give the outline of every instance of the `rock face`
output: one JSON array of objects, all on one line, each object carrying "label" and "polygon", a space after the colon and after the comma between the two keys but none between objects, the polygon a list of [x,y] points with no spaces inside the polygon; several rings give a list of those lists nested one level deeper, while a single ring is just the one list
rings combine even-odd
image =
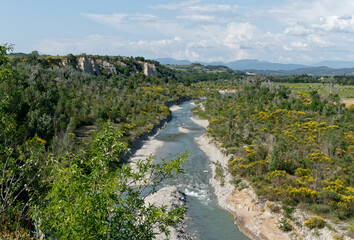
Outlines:
[{"label": "rock face", "polygon": [[[168,210],[176,209],[178,207],[186,205],[186,198],[185,194],[180,191],[174,186],[168,186],[170,187],[165,187],[161,189],[155,193],[145,198],[145,204],[153,204],[157,206],[167,206]],[[191,240],[192,238],[185,230],[183,223],[180,223],[179,225],[173,228],[169,227],[170,233],[169,240]],[[158,240],[164,240],[168,238],[164,234],[159,234],[154,238]],[[154,232],[158,233],[158,228]]]},{"label": "rock face", "polygon": [[82,71],[83,72],[99,76],[101,75],[99,68],[95,60],[91,58],[84,57],[81,57],[77,58],[77,66],[78,70]]},{"label": "rock face", "polygon": [[117,64],[121,67],[126,67],[127,66],[124,62],[120,61],[117,61]]},{"label": "rock face", "polygon": [[[107,61],[103,60],[103,59],[84,56],[80,56],[76,58],[73,55],[70,59],[68,58],[61,61],[61,66],[71,66],[75,69],[82,72],[98,76],[102,75],[100,70],[117,75],[119,74],[115,66]],[[154,64],[142,61],[137,61],[142,67],[142,71],[144,75],[149,76],[158,76],[159,74]],[[139,71],[134,64],[129,65],[131,68],[131,74],[137,74]],[[127,64],[121,61],[115,61],[119,66],[124,68],[129,66]]]},{"label": "rock face", "polygon": [[150,63],[145,62],[144,64],[143,62],[143,73],[147,76],[157,76],[158,74],[158,72],[155,65]]},{"label": "rock face", "polygon": [[99,59],[96,61],[99,67],[103,69],[109,73],[111,73],[117,75],[117,71],[115,67],[115,66],[108,62],[100,59]]}]

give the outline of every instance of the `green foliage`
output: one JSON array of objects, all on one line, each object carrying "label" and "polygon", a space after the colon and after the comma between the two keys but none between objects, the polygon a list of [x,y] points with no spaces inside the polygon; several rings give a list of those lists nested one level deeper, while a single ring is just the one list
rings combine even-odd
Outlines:
[{"label": "green foliage", "polygon": [[[153,239],[153,229],[157,227],[159,231],[168,233],[167,227],[179,223],[186,209],[180,208],[169,211],[164,207],[148,206],[143,202],[146,195],[153,192],[162,179],[169,177],[182,171],[182,165],[186,158],[186,154],[178,156],[176,160],[169,162],[164,161],[160,164],[155,164],[151,157],[145,161],[140,161],[134,166],[123,165],[115,170],[110,170],[109,166],[113,159],[127,148],[120,142],[121,132],[114,130],[111,124],[107,123],[89,144],[88,150],[79,154],[71,154],[62,158],[61,161],[68,163],[69,167],[61,167],[62,164],[53,169],[50,190],[43,200],[43,204],[40,209],[36,209],[37,227],[51,239],[61,238],[68,239],[107,239],[111,238],[128,239]],[[152,190],[145,191],[148,187]]]},{"label": "green foliage", "polygon": [[[182,170],[181,165],[187,155],[178,156],[175,161],[154,164],[152,158],[144,162],[139,162],[134,169],[122,164],[121,156],[128,152],[127,146],[159,124],[171,114],[166,104],[198,94],[191,86],[187,87],[173,79],[173,74],[166,69],[166,77],[148,77],[141,74],[132,75],[113,75],[95,76],[76,71],[72,66],[62,67],[62,57],[51,57],[41,56],[35,51],[28,55],[8,58],[5,54],[13,48],[9,45],[0,45],[0,225],[1,239],[30,238],[41,230],[49,238],[85,238],[96,239],[121,234],[122,238],[135,239],[148,239],[153,236],[152,229],[156,227],[167,233],[167,226],[173,225],[180,220],[185,210],[181,208],[171,211],[153,206],[145,206],[144,201],[145,194],[155,191],[155,187],[163,178],[171,177]],[[127,68],[140,70],[134,59],[126,58]],[[67,55],[68,64],[78,64],[75,56]],[[145,179],[148,173],[152,173],[150,179]],[[84,132],[85,127],[90,128],[89,132]],[[115,61],[113,57],[105,60]]]},{"label": "green foliage", "polygon": [[216,165],[215,173],[216,171],[215,179],[218,179],[220,182],[221,186],[225,185],[224,184],[224,170],[220,162],[217,162]]},{"label": "green foliage", "polygon": [[292,225],[291,225],[287,219],[283,217],[284,218],[279,219],[277,224],[279,229],[286,232],[292,231],[293,229]]}]

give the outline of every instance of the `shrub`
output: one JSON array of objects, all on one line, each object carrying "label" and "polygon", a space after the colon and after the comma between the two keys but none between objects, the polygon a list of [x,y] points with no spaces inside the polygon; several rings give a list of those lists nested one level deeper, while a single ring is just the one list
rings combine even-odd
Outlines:
[{"label": "shrub", "polygon": [[295,209],[291,207],[289,207],[285,205],[281,208],[283,209],[283,213],[284,217],[291,219],[292,218],[292,214]]},{"label": "shrub", "polygon": [[283,217],[280,221],[279,219],[277,225],[280,230],[287,232],[292,231],[293,229],[292,225],[289,223],[287,219]]},{"label": "shrub", "polygon": [[329,205],[323,204],[315,204],[311,206],[311,211],[315,213],[315,214],[324,213],[329,213],[331,209]]},{"label": "shrub", "polygon": [[324,218],[317,216],[315,216],[305,221],[304,225],[311,229],[315,228],[320,229],[325,227],[326,223],[324,219]]},{"label": "shrub", "polygon": [[320,202],[329,204],[330,203],[333,201],[339,201],[341,197],[337,192],[330,190],[322,190],[318,192],[318,199]]},{"label": "shrub", "polygon": [[299,201],[308,202],[312,202],[316,199],[318,194],[317,192],[307,188],[302,187],[298,189],[297,188],[289,187],[288,187],[287,191],[287,195],[293,199]]},{"label": "shrub", "polygon": [[267,205],[268,208],[272,211],[276,213],[279,213],[280,211],[280,206],[275,204],[271,202],[270,201]]}]

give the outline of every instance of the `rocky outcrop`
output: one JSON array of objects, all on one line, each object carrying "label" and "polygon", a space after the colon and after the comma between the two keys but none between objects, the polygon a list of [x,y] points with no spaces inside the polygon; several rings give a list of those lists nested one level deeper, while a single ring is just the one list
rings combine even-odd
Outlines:
[{"label": "rocky outcrop", "polygon": [[122,67],[126,67],[128,65],[126,64],[125,63],[121,61],[117,61],[118,66]]},{"label": "rocky outcrop", "polygon": [[78,57],[77,60],[77,66],[78,70],[82,71],[82,72],[91,74],[99,76],[101,75],[99,68],[95,60],[96,59],[84,57]]},{"label": "rocky outcrop", "polygon": [[98,66],[109,73],[111,73],[117,75],[117,70],[114,65],[106,61],[99,59],[95,62],[97,62]]},{"label": "rocky outcrop", "polygon": [[149,76],[157,76],[158,74],[158,72],[155,65],[150,63],[145,62],[144,64],[143,62],[143,71],[144,75]]},{"label": "rocky outcrop", "polygon": [[[158,207],[162,206],[166,206],[169,211],[177,208],[181,206],[186,206],[186,198],[185,194],[180,191],[174,186],[168,186],[170,187],[165,187],[161,189],[155,193],[145,198],[145,205],[153,204]],[[188,240],[192,239],[186,231],[185,227],[183,222],[173,228],[169,227],[170,233],[169,240]],[[163,234],[159,234],[154,238],[158,240],[164,240],[168,238]],[[159,233],[157,227],[153,232]]]},{"label": "rocky outcrop", "polygon": [[[82,72],[99,76],[103,74],[101,71],[117,75],[119,74],[115,65],[99,57],[90,57],[83,55],[76,57],[72,55],[71,56],[61,61],[60,66],[71,66],[75,69]],[[157,70],[156,66],[151,63],[143,61],[137,61],[132,64],[128,64],[122,61],[114,61],[118,66],[123,68],[130,67],[130,74],[136,74],[141,71],[142,71],[144,75],[149,76],[158,76],[161,74]],[[140,64],[142,68],[136,68],[136,63]]]}]

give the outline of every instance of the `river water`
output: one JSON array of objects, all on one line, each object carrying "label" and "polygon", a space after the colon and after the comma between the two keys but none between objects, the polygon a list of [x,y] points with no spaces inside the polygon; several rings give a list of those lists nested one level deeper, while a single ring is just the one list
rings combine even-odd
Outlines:
[{"label": "river water", "polygon": [[[249,239],[241,233],[233,222],[233,216],[229,213],[222,209],[216,204],[216,200],[213,194],[213,190],[209,184],[209,180],[211,176],[208,157],[200,150],[198,144],[194,141],[195,137],[199,136],[205,132],[204,128],[196,124],[190,119],[194,115],[190,110],[196,106],[189,102],[185,102],[180,105],[182,109],[177,110],[172,113],[172,119],[168,124],[159,134],[156,138],[164,142],[164,146],[157,150],[156,155],[157,159],[163,158],[167,160],[171,160],[175,158],[177,154],[189,151],[189,160],[184,167],[185,171],[173,179],[169,179],[162,183],[164,186],[175,185],[187,194],[187,202],[188,210],[186,223],[188,232],[197,239],[204,240],[244,240]],[[181,126],[185,130],[181,132],[178,130]]]}]

